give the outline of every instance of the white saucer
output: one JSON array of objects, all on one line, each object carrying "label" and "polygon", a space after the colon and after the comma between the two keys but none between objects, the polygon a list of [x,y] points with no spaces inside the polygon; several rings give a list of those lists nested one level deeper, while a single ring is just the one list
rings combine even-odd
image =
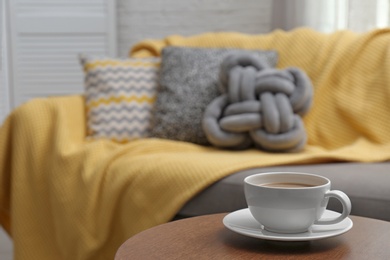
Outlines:
[{"label": "white saucer", "polygon": [[[223,224],[229,229],[237,233],[251,237],[269,240],[286,241],[305,241],[322,239],[337,236],[346,232],[352,228],[353,224],[352,220],[348,217],[339,223],[331,225],[313,225],[309,231],[304,233],[290,234],[275,233],[262,229],[260,224],[254,219],[248,208],[233,212],[224,217]],[[323,215],[323,219],[336,217],[341,214],[327,209]]]}]

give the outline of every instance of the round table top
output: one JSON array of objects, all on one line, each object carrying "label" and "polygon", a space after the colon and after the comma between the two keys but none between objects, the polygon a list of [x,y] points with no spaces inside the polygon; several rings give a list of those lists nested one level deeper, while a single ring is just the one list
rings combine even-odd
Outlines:
[{"label": "round table top", "polygon": [[390,259],[390,222],[355,216],[350,216],[353,222],[353,228],[346,233],[338,236],[319,240],[300,242],[292,242],[272,241],[244,236],[227,229],[222,223],[223,217],[227,215],[223,213],[190,218],[174,221],[148,229],[130,238],[121,245],[116,254],[115,259],[231,259],[280,259],[284,257],[292,259]]}]

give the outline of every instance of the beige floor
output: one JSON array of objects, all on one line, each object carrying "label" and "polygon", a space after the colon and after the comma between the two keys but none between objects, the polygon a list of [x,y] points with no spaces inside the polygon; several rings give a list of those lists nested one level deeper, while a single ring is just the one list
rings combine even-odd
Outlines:
[{"label": "beige floor", "polygon": [[0,259],[3,260],[12,260],[13,258],[13,246],[12,242],[9,237],[7,233],[0,227]]}]

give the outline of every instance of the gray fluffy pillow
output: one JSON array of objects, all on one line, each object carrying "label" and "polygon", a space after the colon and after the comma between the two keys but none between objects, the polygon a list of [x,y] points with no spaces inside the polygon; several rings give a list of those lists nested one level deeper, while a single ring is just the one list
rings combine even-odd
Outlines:
[{"label": "gray fluffy pillow", "polygon": [[160,85],[157,91],[157,98],[154,107],[151,132],[151,136],[153,137],[190,142],[203,145],[209,145],[201,124],[204,111],[208,104],[220,94],[219,87],[219,72],[221,63],[227,54],[234,52],[255,53],[260,56],[269,67],[275,67],[277,62],[278,56],[276,51],[255,51],[235,49],[172,47],[165,47],[162,52],[162,56],[160,74]]}]

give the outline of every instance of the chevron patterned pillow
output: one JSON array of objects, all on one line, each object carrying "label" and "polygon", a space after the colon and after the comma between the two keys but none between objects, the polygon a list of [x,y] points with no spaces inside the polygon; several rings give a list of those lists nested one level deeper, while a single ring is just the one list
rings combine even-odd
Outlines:
[{"label": "chevron patterned pillow", "polygon": [[87,118],[87,137],[92,139],[101,138],[108,138],[114,141],[122,143],[135,139],[149,136],[150,121],[152,113],[152,109],[156,96],[156,92],[160,62],[160,58],[135,58],[119,59],[95,57],[84,55],[80,55],[80,61],[84,70],[85,82],[85,94]]}]

